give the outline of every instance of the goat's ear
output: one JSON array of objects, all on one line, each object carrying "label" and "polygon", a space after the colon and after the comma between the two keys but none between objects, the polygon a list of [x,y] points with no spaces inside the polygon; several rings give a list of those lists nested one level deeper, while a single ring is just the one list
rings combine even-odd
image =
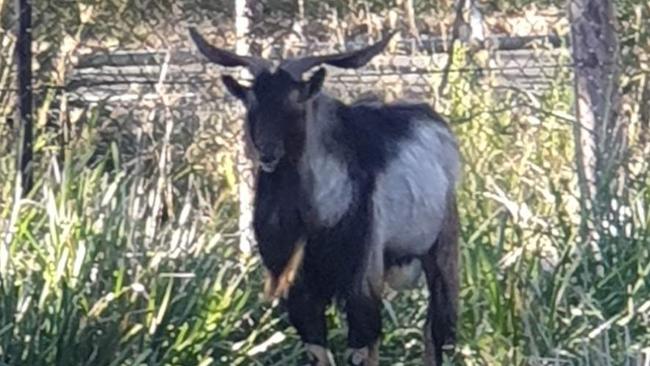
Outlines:
[{"label": "goat's ear", "polygon": [[228,75],[222,75],[222,81],[229,93],[236,97],[242,101],[246,101],[247,97],[248,89],[247,87],[243,86],[239,83],[232,77]]},{"label": "goat's ear", "polygon": [[311,76],[309,80],[303,83],[303,89],[300,96],[300,102],[304,102],[310,99],[320,92],[323,85],[326,74],[325,68],[320,68]]}]

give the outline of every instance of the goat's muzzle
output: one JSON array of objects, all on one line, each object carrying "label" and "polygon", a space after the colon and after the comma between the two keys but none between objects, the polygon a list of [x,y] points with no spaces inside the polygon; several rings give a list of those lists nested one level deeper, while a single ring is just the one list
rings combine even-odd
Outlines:
[{"label": "goat's muzzle", "polygon": [[261,156],[259,160],[260,166],[263,171],[267,173],[271,173],[275,171],[280,160],[280,158],[277,158],[273,156]]},{"label": "goat's muzzle", "polygon": [[283,146],[280,144],[276,144],[269,143],[265,144],[262,144],[258,150],[258,159],[261,169],[265,172],[270,173],[274,172],[285,153]]}]

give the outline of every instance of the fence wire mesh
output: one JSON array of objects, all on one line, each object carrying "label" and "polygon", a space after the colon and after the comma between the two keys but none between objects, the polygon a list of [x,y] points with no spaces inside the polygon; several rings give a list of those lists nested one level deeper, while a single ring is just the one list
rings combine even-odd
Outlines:
[{"label": "fence wire mesh", "polygon": [[[571,61],[567,47],[569,27],[565,11],[557,5],[529,6],[521,11],[498,9],[499,3],[468,2],[460,7],[445,1],[415,2],[411,19],[406,5],[375,2],[318,2],[256,1],[251,8],[251,27],[247,38],[251,52],[273,59],[351,49],[378,39],[386,28],[401,30],[389,50],[359,71],[330,70],[327,86],[344,99],[351,100],[369,91],[389,100],[406,97],[426,101],[436,106],[454,122],[469,119],[479,113],[495,113],[510,106],[484,103],[469,105],[463,115],[452,115],[449,106],[452,100],[464,100],[469,91],[459,87],[448,90],[449,79],[461,74],[468,80],[467,88],[490,88],[517,100],[516,105],[532,107],[531,99],[562,83],[569,84]],[[62,98],[67,100],[66,112],[76,117],[81,109],[98,108],[106,110],[98,115],[101,123],[120,125],[118,131],[127,135],[138,130],[164,94],[174,114],[186,129],[209,118],[231,118],[238,113],[227,113],[235,108],[233,99],[225,96],[218,77],[224,70],[209,64],[195,50],[188,37],[187,25],[196,25],[217,45],[235,49],[234,1],[163,2],[113,1],[91,3],[35,1],[33,27],[34,72],[33,87],[36,93],[37,125],[59,124]],[[16,14],[11,2],[3,4],[2,79],[2,115],[4,119],[13,118],[17,100],[14,55]],[[237,126],[231,121],[224,121],[221,126]],[[127,151],[137,145],[127,143],[124,147]],[[84,124],[73,120],[72,125]]]}]

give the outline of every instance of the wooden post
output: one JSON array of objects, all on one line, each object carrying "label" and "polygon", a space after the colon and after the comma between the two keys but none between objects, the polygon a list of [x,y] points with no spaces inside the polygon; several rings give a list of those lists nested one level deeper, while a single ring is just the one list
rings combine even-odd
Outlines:
[{"label": "wooden post", "polygon": [[31,45],[32,41],[31,28],[31,22],[32,8],[29,0],[16,0],[16,8],[19,18],[17,34],[16,51],[16,56],[18,76],[19,108],[21,138],[18,141],[19,147],[17,153],[17,166],[20,172],[19,176],[21,181],[23,195],[28,194],[33,185],[33,174],[32,170],[33,150],[32,107],[33,100],[32,89],[32,58]]}]

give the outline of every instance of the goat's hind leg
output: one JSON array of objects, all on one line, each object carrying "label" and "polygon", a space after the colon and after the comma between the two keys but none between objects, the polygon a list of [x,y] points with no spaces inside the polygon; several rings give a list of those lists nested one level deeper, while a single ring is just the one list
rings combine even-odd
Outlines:
[{"label": "goat's hind leg", "polygon": [[303,280],[299,279],[295,285],[290,289],[286,304],[291,324],[295,327],[303,342],[310,358],[310,365],[317,366],[336,366],[332,355],[327,346],[327,333],[325,313],[329,300],[320,295]]},{"label": "goat's hind leg", "polygon": [[443,350],[453,348],[456,336],[457,311],[459,291],[459,270],[458,266],[459,256],[458,240],[459,230],[458,215],[455,200],[449,201],[449,208],[442,230],[432,248],[421,259],[426,275],[427,283],[430,294],[429,304],[424,332],[425,336],[425,352],[424,361],[426,366],[442,366]]}]

